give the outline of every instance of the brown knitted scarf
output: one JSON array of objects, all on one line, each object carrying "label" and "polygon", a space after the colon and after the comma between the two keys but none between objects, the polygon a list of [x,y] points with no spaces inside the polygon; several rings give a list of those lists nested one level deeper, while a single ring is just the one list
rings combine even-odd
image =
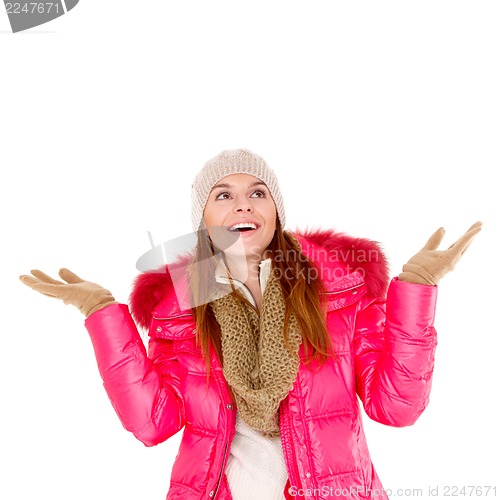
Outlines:
[{"label": "brown knitted scarf", "polygon": [[241,417],[247,424],[269,436],[279,436],[279,415],[278,411],[280,403],[287,395],[296,377],[299,365],[298,349],[302,339],[295,315],[291,314],[289,322],[288,333],[291,351],[286,347],[283,332],[285,312],[285,302],[278,278],[272,270],[264,291],[260,317],[252,306],[239,300],[232,292],[210,303],[221,330],[221,344],[223,359],[223,373],[234,394]]}]

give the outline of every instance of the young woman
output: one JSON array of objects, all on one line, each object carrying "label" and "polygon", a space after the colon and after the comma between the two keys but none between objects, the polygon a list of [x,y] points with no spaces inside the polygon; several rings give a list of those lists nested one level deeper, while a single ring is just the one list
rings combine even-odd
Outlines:
[{"label": "young woman", "polygon": [[[285,209],[275,174],[261,157],[246,149],[224,151],[206,163],[192,185],[192,222],[198,238],[195,252],[180,258],[175,264],[137,276],[129,306],[117,303],[107,289],[83,280],[65,268],[60,270],[61,282],[35,269],[20,279],[35,290],[77,306],[84,314],[106,391],[124,427],[147,446],[157,445],[184,428],[183,436],[173,468],[167,499],[270,500],[298,498],[387,498],[372,464],[363,431],[358,397],[368,417],[389,426],[413,425],[428,404],[437,339],[433,325],[438,282],[456,263],[482,225],[476,222],[449,250],[436,250],[445,232],[441,227],[393,280],[389,278],[387,261],[376,242],[326,230],[292,232],[285,230]],[[149,330],[147,353],[136,326]]]}]

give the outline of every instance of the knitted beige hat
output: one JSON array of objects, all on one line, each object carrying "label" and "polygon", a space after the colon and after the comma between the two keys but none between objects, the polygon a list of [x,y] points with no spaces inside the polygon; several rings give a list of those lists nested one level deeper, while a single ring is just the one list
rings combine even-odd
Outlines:
[{"label": "knitted beige hat", "polygon": [[203,217],[203,212],[210,192],[213,186],[222,178],[228,175],[242,173],[253,175],[265,183],[270,192],[276,207],[278,216],[282,227],[285,227],[285,217],[284,204],[275,173],[269,167],[263,158],[246,149],[237,149],[233,150],[225,150],[213,158],[206,162],[202,169],[197,175],[192,185],[192,223],[194,231],[198,231]]}]

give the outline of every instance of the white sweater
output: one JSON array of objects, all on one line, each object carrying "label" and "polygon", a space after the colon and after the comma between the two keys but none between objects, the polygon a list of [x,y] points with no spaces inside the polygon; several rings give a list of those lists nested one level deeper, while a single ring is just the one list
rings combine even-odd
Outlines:
[{"label": "white sweater", "polygon": [[227,476],[230,490],[234,500],[281,500],[285,497],[283,493],[288,476],[284,460],[280,437],[266,437],[259,431],[250,427],[237,413],[236,428],[236,434],[233,440],[225,471]]},{"label": "white sweater", "polygon": [[[225,470],[233,500],[281,500],[285,497],[283,493],[288,477],[282,449],[281,438],[264,436],[262,432],[251,427],[243,420],[237,411],[236,420],[236,433],[231,445],[230,451]],[[259,276],[261,290],[263,294],[271,268],[271,258],[261,261]],[[241,290],[250,301],[255,305],[254,298],[246,286],[241,285]],[[228,279],[223,272],[216,276],[217,281],[224,282]]]}]

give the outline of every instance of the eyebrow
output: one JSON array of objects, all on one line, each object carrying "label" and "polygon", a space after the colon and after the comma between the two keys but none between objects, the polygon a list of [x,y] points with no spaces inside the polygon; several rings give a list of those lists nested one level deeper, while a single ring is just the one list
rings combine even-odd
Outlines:
[{"label": "eyebrow", "polygon": [[[216,189],[219,188],[231,188],[232,186],[231,184],[225,183],[217,183],[211,190],[211,192]],[[254,182],[247,187],[251,188],[260,185],[264,186],[266,187],[265,183],[261,181],[257,181],[255,182]]]}]

